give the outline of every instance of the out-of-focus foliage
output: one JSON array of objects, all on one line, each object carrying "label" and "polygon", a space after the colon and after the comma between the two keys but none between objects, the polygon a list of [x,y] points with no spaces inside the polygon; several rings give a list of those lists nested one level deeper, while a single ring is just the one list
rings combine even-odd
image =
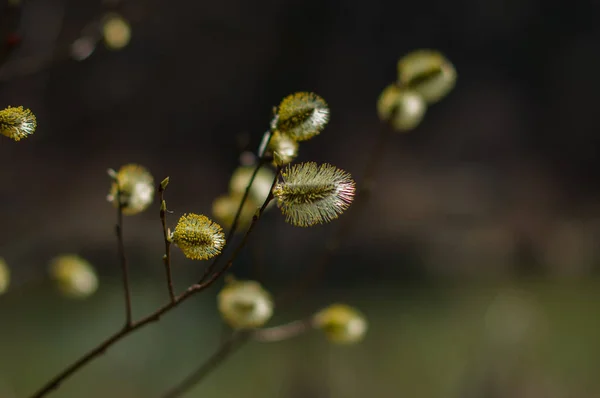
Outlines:
[{"label": "out-of-focus foliage", "polygon": [[103,23],[103,36],[106,47],[112,50],[119,50],[128,45],[131,38],[131,27],[128,21],[118,14],[110,14],[105,17]]},{"label": "out-of-focus foliage", "polygon": [[377,108],[378,114],[381,120],[389,122],[396,131],[410,131],[417,127],[423,119],[427,108],[424,98],[418,92],[408,89],[399,87],[394,83],[385,88],[378,99]]},{"label": "out-of-focus foliage", "polygon": [[64,254],[56,257],[50,262],[49,269],[51,277],[54,279],[60,292],[66,296],[72,298],[86,298],[95,293],[98,287],[98,280],[95,269],[88,261],[78,255],[70,254]]},{"label": "out-of-focus foliage", "polygon": [[4,259],[0,257],[0,295],[4,293],[8,288],[10,284],[10,270],[8,266],[8,265]]},{"label": "out-of-focus foliage", "polygon": [[[243,196],[243,194],[226,194],[218,197],[213,201],[212,208],[212,214],[224,227],[229,228],[232,226],[234,219]],[[243,230],[248,227],[253,217],[260,205],[253,198],[249,197],[244,203],[238,222],[239,230]]]},{"label": "out-of-focus foliage", "polygon": [[270,294],[263,288],[259,282],[245,280],[241,282],[230,277],[224,287],[219,293],[217,298],[219,311],[224,321],[233,328],[254,328],[262,326],[270,319],[273,314],[273,301]]},{"label": "out-of-focus foliage", "polygon": [[353,344],[362,340],[367,332],[368,325],[365,317],[359,311],[354,308],[344,304],[334,304],[316,313],[314,320],[315,326],[323,331],[328,339],[333,343],[346,344]]},{"label": "out-of-focus foliage", "polygon": [[432,104],[438,101],[448,94],[454,87],[456,80],[456,70],[450,61],[439,52],[434,50],[423,49],[414,51],[402,57],[398,62],[398,81],[400,86],[408,88],[420,94],[428,104]]},{"label": "out-of-focus foliage", "polygon": [[107,197],[108,201],[112,203],[116,207],[118,206],[117,193],[120,188],[120,200],[122,207],[123,214],[130,215],[135,215],[147,209],[153,201],[155,192],[154,179],[147,169],[142,166],[135,164],[127,164],[119,169],[119,170],[113,177],[115,181],[112,183],[109,195]]}]

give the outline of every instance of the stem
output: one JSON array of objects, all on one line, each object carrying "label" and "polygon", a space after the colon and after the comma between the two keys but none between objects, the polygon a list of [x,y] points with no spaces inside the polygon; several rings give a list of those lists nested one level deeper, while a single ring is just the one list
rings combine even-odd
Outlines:
[{"label": "stem", "polygon": [[247,331],[237,331],[230,335],[206,361],[198,368],[190,374],[179,383],[167,392],[162,395],[163,398],[175,398],[184,394],[201,381],[220,365],[223,361],[240,348],[248,341],[252,334]]},{"label": "stem", "polygon": [[123,236],[123,209],[124,205],[121,201],[122,192],[118,178],[114,178],[117,187],[116,198],[118,206],[117,207],[117,218],[116,231],[120,261],[122,272],[123,285],[125,298],[125,307],[126,317],[124,330],[126,329],[131,325],[132,321],[131,298],[129,282],[129,277],[127,261],[125,251]]},{"label": "stem", "polygon": [[175,300],[175,296],[172,278],[171,261],[171,241],[169,236],[169,232],[167,227],[166,216],[167,211],[166,204],[164,197],[164,192],[165,188],[161,182],[158,189],[159,195],[159,199],[161,204],[160,211],[160,216],[163,232],[164,241],[165,247],[165,253],[163,259],[165,270],[168,290],[170,301],[173,303]]},{"label": "stem", "polygon": [[261,342],[280,342],[301,335],[314,327],[313,321],[312,317],[307,319],[294,321],[281,325],[269,328],[258,329],[253,332],[252,337],[253,340]]},{"label": "stem", "polygon": [[111,346],[136,330],[152,322],[158,321],[162,315],[175,307],[192,294],[192,292],[184,295],[177,301],[168,304],[151,314],[125,327],[108,338],[83,356],[75,362],[69,366],[43,386],[40,390],[30,397],[37,398],[45,396],[60,386],[61,383],[75,373],[81,368],[92,360],[105,352]]},{"label": "stem", "polygon": [[[162,315],[170,311],[189,298],[193,295],[204,290],[210,286],[224,273],[230,268],[246,243],[252,231],[269,203],[273,197],[271,192],[259,210],[254,216],[251,224],[240,243],[230,257],[225,267],[206,281],[201,281],[197,284],[191,286],[169,303],[162,306],[154,312],[139,320],[126,325],[125,327],[108,338],[65,369],[49,381],[38,391],[31,396],[31,398],[39,398],[45,396],[60,386],[60,384],[77,372],[81,368],[104,352],[113,345],[137,330],[151,323],[158,321]],[[272,187],[276,184],[281,168],[278,168]]]}]

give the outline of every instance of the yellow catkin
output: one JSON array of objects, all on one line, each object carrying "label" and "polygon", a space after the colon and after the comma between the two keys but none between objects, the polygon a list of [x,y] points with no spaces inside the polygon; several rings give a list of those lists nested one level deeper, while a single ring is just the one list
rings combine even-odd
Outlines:
[{"label": "yellow catkin", "polygon": [[221,226],[214,222],[204,215],[190,213],[182,215],[179,220],[172,235],[173,242],[178,246],[187,258],[195,260],[203,260],[211,258],[219,254],[225,245],[225,237]]},{"label": "yellow catkin", "polygon": [[5,136],[14,140],[15,141],[19,141],[31,135],[35,132],[37,125],[37,121],[35,116],[31,110],[23,108],[22,106],[14,107],[9,106],[6,109],[0,110],[0,133]]},{"label": "yellow catkin", "polygon": [[368,326],[366,319],[359,311],[352,307],[344,304],[334,304],[317,313],[313,319],[315,326],[323,331],[329,341],[339,344],[353,344],[362,340],[367,332]]},{"label": "yellow catkin", "polygon": [[319,134],[325,127],[329,121],[330,113],[327,103],[319,96],[313,93],[307,92],[300,92],[290,95],[283,100],[278,108],[275,126],[280,133],[287,135],[296,141],[305,141]]}]

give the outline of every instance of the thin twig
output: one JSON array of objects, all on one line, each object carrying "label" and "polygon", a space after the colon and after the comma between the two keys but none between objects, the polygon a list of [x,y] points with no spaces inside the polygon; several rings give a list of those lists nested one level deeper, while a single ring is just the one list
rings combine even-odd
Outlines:
[{"label": "thin twig", "polygon": [[249,331],[238,331],[232,333],[204,363],[198,368],[170,390],[161,396],[164,398],[175,398],[180,396],[196,385],[201,381],[220,365],[223,361],[240,348],[248,341],[251,334]]},{"label": "thin twig", "polygon": [[[252,186],[259,171],[267,162],[266,151],[259,159],[254,169],[250,179],[246,187],[244,194],[238,207],[230,229],[226,237],[226,242],[230,242],[237,230],[244,205],[249,195]],[[201,283],[215,270],[221,257],[219,256],[206,268],[200,282]],[[265,145],[268,146],[273,134],[273,130],[269,130]]]},{"label": "thin twig", "polygon": [[169,231],[167,227],[166,213],[167,213],[166,201],[164,199],[164,192],[168,182],[168,177],[160,183],[158,189],[160,204],[160,216],[163,232],[165,248],[165,253],[163,257],[163,261],[165,269],[169,297],[171,302],[175,302],[175,296],[172,278],[171,261],[171,241]]},{"label": "thin twig", "polygon": [[[162,306],[154,312],[122,329],[108,338],[65,369],[49,381],[38,391],[31,396],[31,398],[38,398],[43,397],[57,388],[67,379],[88,363],[104,352],[113,345],[135,331],[151,323],[158,321],[162,315],[173,309],[193,295],[208,288],[222,275],[229,269],[247,242],[250,234],[261,217],[270,201],[274,198],[271,192],[261,207],[254,216],[250,226],[239,244],[231,255],[225,267],[205,281],[199,281],[199,283],[192,285],[172,301]],[[272,187],[275,185],[279,176],[280,168],[278,168]]]},{"label": "thin twig", "polygon": [[120,183],[118,179],[114,173],[111,173],[114,179],[116,186],[117,216],[116,232],[118,245],[118,249],[121,267],[125,300],[125,323],[124,330],[131,326],[132,321],[131,298],[128,267],[125,251],[123,233],[123,209],[125,205],[121,202],[122,194]]},{"label": "thin twig", "polygon": [[277,342],[289,339],[298,336],[311,329],[313,325],[312,318],[304,320],[298,320],[282,325],[268,328],[251,330],[241,330],[235,331],[226,338],[219,346],[215,352],[194,371],[167,392],[160,397],[164,398],[175,398],[182,395],[199,383],[222,363],[226,359],[247,343],[251,341],[266,342]]},{"label": "thin twig", "polygon": [[252,340],[260,342],[278,342],[290,339],[306,332],[314,327],[313,317],[311,317],[306,319],[293,321],[286,324],[268,328],[258,329],[255,330],[252,335]]},{"label": "thin twig", "polygon": [[[262,159],[260,159],[255,168],[246,188],[245,192],[241,200],[240,204],[238,208],[230,229],[226,237],[226,242],[230,242],[234,235],[237,229],[241,213],[245,203],[249,195],[250,190],[253,183],[260,169],[264,163]],[[219,261],[220,255],[206,268],[201,278],[201,282],[205,280],[214,270],[217,266]]]},{"label": "thin twig", "polygon": [[207,280],[201,280],[199,284],[193,286],[204,286],[208,287],[224,274],[233,264],[233,261],[241,251],[248,239],[249,234],[252,230],[262,215],[273,198],[273,190],[278,180],[282,167],[278,165],[275,175],[275,177],[270,188],[269,193],[262,206],[253,217],[252,221],[249,227],[240,244],[233,253],[231,258],[229,262],[220,270],[216,272]]}]

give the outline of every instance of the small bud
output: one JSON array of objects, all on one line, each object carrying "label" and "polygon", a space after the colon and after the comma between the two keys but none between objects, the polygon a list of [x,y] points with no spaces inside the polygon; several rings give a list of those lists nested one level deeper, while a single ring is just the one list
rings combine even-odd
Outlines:
[{"label": "small bud", "polygon": [[454,86],[456,81],[456,71],[453,65],[440,53],[434,50],[416,50],[401,58],[398,62],[398,80],[401,86],[411,89],[421,95],[428,104],[435,103],[448,94]]},{"label": "small bud", "polygon": [[163,192],[166,189],[169,183],[170,179],[170,177],[167,177],[161,181],[160,186],[160,188]]},{"label": "small bud", "polygon": [[134,164],[129,164],[120,168],[118,172],[113,177],[114,181],[111,187],[110,193],[107,197],[108,201],[112,203],[116,207],[118,206],[117,199],[118,187],[120,187],[120,197],[122,206],[123,214],[128,215],[133,215],[141,212],[147,209],[154,199],[155,189],[153,177],[144,167]]},{"label": "small bud", "polygon": [[256,328],[264,325],[271,317],[273,313],[273,302],[270,294],[256,281],[237,281],[229,278],[224,287],[218,295],[218,308],[221,315],[225,322],[232,327],[237,329]]},{"label": "small bud", "polygon": [[84,259],[76,255],[62,255],[53,259],[50,264],[50,273],[53,279],[57,282],[59,290],[68,297],[75,298],[84,298],[90,296],[97,290],[98,284],[96,273],[91,264]]},{"label": "small bud", "polygon": [[[231,228],[237,211],[242,199],[243,194],[229,194],[218,197],[213,201],[212,208],[212,214],[224,227]],[[238,230],[242,230],[249,226],[255,211],[261,206],[250,197],[248,197],[243,206],[238,222]]]},{"label": "small bud", "polygon": [[121,16],[117,14],[109,14],[104,18],[103,27],[103,36],[106,47],[112,50],[119,50],[127,46],[131,38],[131,28],[129,23]]},{"label": "small bud", "polygon": [[274,131],[273,135],[269,144],[269,148],[273,155],[273,163],[277,166],[282,166],[287,164],[291,162],[295,159],[298,154],[298,150],[299,146],[298,142],[294,140],[288,136],[283,134],[278,131]]},{"label": "small bud", "polygon": [[167,209],[166,205],[166,201],[164,199],[161,203],[160,211],[164,213],[165,213]]},{"label": "small bud", "polygon": [[187,258],[195,260],[203,260],[211,258],[219,254],[225,245],[225,237],[221,227],[205,216],[192,213],[182,215],[178,222],[172,236],[173,241],[181,250]]},{"label": "small bud", "polygon": [[5,260],[4,259],[0,257],[0,295],[6,292],[9,286],[10,282],[10,270]]},{"label": "small bud", "polygon": [[335,219],[348,208],[353,200],[355,191],[355,183],[350,174],[329,164],[317,165],[314,161],[286,167],[281,173],[282,181],[277,183],[273,190],[278,206],[286,218],[286,222],[302,227],[306,227],[321,223],[327,223]]},{"label": "small bud", "polygon": [[37,125],[36,117],[29,109],[25,109],[21,106],[17,107],[12,107],[10,106],[0,111],[0,134],[12,139],[18,141],[31,135],[35,132]]},{"label": "small bud", "polygon": [[397,131],[408,131],[417,127],[423,119],[427,106],[422,96],[416,92],[411,90],[400,88],[394,84],[385,88],[378,100],[377,107],[379,118],[383,121],[387,122]]},{"label": "small bud", "polygon": [[354,308],[343,304],[334,304],[318,312],[313,319],[315,327],[321,329],[329,340],[334,343],[345,344],[352,344],[361,341],[364,337],[368,328],[367,322],[364,316]]},{"label": "small bud", "polygon": [[274,123],[277,130],[293,139],[297,141],[305,141],[320,133],[324,129],[328,122],[330,113],[327,103],[319,96],[313,93],[305,92],[298,92],[287,97],[282,101],[278,108],[277,121]]}]

